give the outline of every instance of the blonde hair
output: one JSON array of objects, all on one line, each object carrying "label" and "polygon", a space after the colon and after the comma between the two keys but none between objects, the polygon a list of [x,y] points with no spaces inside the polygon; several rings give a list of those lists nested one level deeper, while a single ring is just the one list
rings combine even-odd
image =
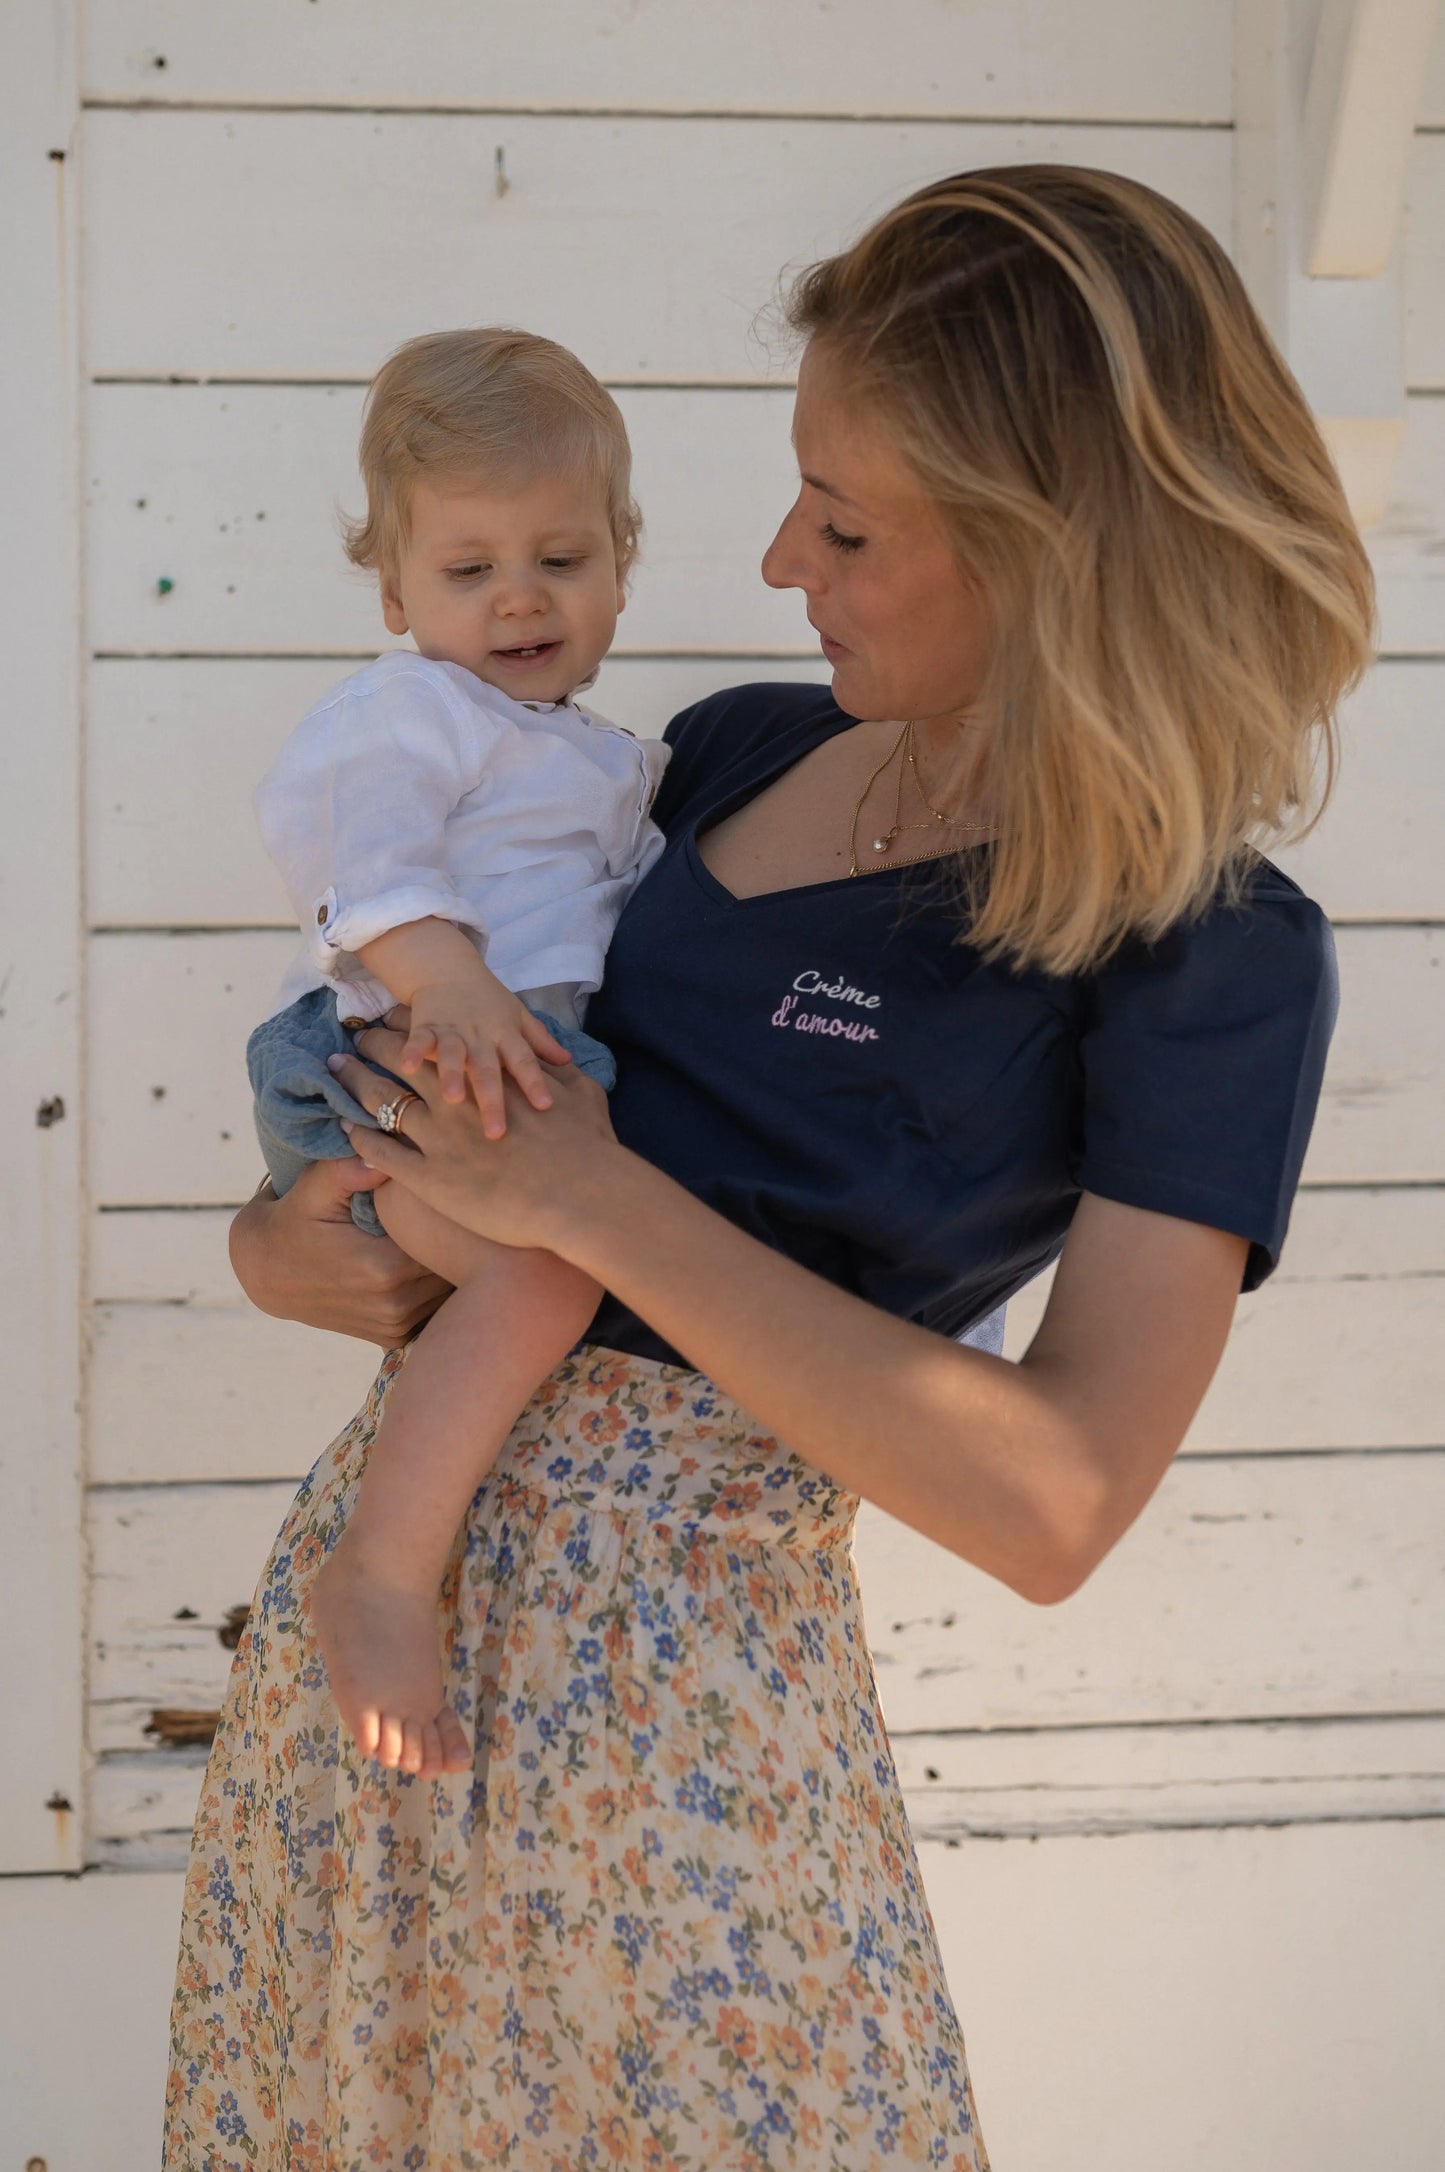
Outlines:
[{"label": "blonde hair", "polygon": [[1042,164],[963,173],[924,187],[881,218],[850,249],[803,272],[785,304],[792,329],[819,342],[850,396],[875,415],[945,518],[963,568],[982,583],[997,622],[993,732],[985,778],[997,842],[956,862],[967,892],[968,939],[989,955],[1063,974],[1089,969],[1131,937],[1153,938],[1220,894],[1239,897],[1256,837],[1306,832],[1335,780],[1337,703],[1370,661],[1374,592],[1368,561],[1317,426],[1222,249],[1198,222],[1153,190],[1111,173]]},{"label": "blonde hair", "polygon": [[576,472],[599,487],[615,546],[619,578],[625,578],[637,555],[642,518],[631,495],[631,452],[623,418],[612,396],[572,353],[548,339],[507,327],[430,333],[406,342],[385,360],[367,395],[360,446],[360,464],[367,494],[366,518],[344,523],[345,549],[354,564],[372,569],[393,566],[407,538],[410,488],[418,478],[446,475],[509,479],[530,473]]}]

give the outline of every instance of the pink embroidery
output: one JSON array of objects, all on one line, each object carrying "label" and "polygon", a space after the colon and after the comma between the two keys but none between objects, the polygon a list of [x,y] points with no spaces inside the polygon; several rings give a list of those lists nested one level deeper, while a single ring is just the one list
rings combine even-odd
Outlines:
[{"label": "pink embroidery", "polygon": [[858,1042],[878,1041],[880,1036],[874,1027],[856,1019],[805,1012],[799,1009],[799,997],[795,994],[786,994],[771,1019],[773,1026]]}]

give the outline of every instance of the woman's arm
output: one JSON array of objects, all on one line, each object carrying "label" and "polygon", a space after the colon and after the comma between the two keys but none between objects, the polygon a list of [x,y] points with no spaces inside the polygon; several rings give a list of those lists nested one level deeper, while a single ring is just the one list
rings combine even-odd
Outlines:
[{"label": "woman's arm", "polygon": [[392,1243],[357,1229],[350,1218],[350,1193],[372,1186],[376,1178],[357,1160],[321,1161],[308,1168],[281,1200],[266,1186],[237,1214],[231,1226],[230,1253],[233,1269],[246,1294],[263,1312],[379,1344],[384,1350],[400,1344],[449,1295],[451,1285],[425,1270]]},{"label": "woman's arm", "polygon": [[[426,1077],[427,1109],[411,1112],[407,1143],[357,1132],[353,1142],[375,1165],[465,1226],[509,1244],[547,1247],[590,1273],[789,1446],[837,1480],[1036,1601],[1048,1604],[1074,1592],[1137,1515],[1163,1475],[1213,1374],[1227,1335],[1247,1250],[1243,1238],[1086,1195],[1079,1205],[1044,1321],[1024,1361],[1016,1366],[899,1321],[826,1282],[746,1235],[614,1140],[600,1095],[583,1080],[558,1076],[555,1109],[543,1117],[513,1098],[505,1140],[483,1140],[473,1112],[443,1107]],[[359,1063],[341,1073],[347,1088],[370,1106],[385,1085]],[[383,1062],[392,1059],[385,1037],[366,1038]]]}]

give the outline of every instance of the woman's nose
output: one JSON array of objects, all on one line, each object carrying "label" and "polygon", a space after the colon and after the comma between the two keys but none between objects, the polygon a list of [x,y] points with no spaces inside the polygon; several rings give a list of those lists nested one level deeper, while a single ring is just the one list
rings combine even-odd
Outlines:
[{"label": "woman's nose", "polygon": [[766,584],[779,589],[797,587],[808,589],[813,585],[810,581],[805,557],[799,548],[798,523],[799,513],[796,505],[786,515],[763,555],[761,566],[762,576]]}]

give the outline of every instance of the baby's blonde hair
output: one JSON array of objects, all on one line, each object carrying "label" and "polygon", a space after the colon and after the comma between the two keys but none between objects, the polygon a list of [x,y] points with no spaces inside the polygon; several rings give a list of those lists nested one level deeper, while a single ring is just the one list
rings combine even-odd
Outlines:
[{"label": "baby's blonde hair", "polygon": [[875,417],[932,498],[997,617],[996,712],[986,785],[998,823],[997,843],[957,862],[968,890],[969,938],[987,954],[1065,974],[1094,966],[1130,937],[1152,938],[1220,893],[1238,896],[1254,839],[1311,827],[1334,780],[1337,704],[1370,659],[1373,613],[1371,570],[1319,430],[1222,249],[1198,222],[1148,187],[1108,172],[1043,164],[963,173],[924,187],[881,218],[850,249],[805,271],[787,302],[792,328],[818,343],[863,415]]},{"label": "baby's blonde hair", "polygon": [[549,339],[505,326],[431,333],[410,340],[390,354],[373,380],[366,402],[359,457],[368,500],[365,518],[343,523],[346,554],[358,567],[393,568],[408,534],[410,490],[417,479],[447,476],[512,482],[531,473],[576,473],[599,488],[611,528],[619,578],[625,578],[637,556],[642,518],[631,495],[631,451],[623,418],[612,396],[572,353]]}]

